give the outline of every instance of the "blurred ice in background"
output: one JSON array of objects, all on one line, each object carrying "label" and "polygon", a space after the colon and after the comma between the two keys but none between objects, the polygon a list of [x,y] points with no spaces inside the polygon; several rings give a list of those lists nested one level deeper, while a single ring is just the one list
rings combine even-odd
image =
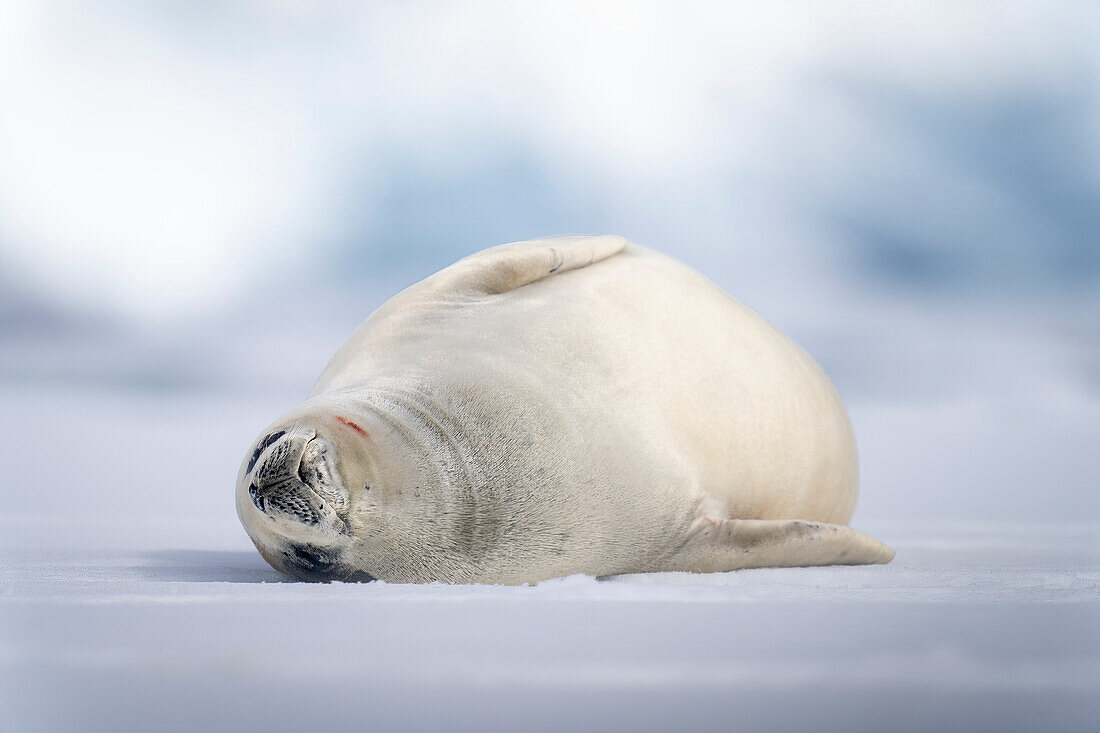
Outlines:
[{"label": "blurred ice in background", "polygon": [[[1035,2],[916,3],[428,2],[7,2],[0,4],[0,441],[5,465],[26,468],[3,484],[3,548],[148,545],[249,550],[231,503],[236,466],[260,428],[302,398],[343,337],[392,293],[474,251],[500,243],[565,232],[616,233],[684,260],[791,335],[823,364],[849,404],[863,456],[863,493],[854,524],[891,540],[887,528],[905,522],[1094,525],[1100,518],[1096,471],[1100,424],[1100,5],[1066,0]],[[149,525],[151,516],[179,518],[179,527]]]},{"label": "blurred ice in background", "polygon": [[866,2],[682,5],[671,3],[6,3],[0,6],[0,372],[4,392],[80,392],[155,401],[167,393],[214,393],[222,403],[258,398],[257,428],[301,397],[341,339],[389,294],[473,251],[493,244],[564,232],[615,232],[685,260],[792,335],[824,364],[851,405],[866,464],[863,512],[890,518],[900,515],[1059,519],[1100,517],[1092,466],[1100,409],[1100,7],[1075,2],[885,5]]}]

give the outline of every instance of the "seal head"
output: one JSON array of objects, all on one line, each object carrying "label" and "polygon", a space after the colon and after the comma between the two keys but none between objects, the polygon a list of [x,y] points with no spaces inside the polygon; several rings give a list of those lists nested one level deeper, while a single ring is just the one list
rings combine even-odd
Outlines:
[{"label": "seal head", "polygon": [[343,562],[342,558],[353,538],[348,525],[349,495],[337,467],[335,443],[318,434],[315,428],[302,425],[291,425],[268,432],[257,442],[243,467],[238,495],[238,514],[260,552],[270,564],[282,572],[302,580],[319,582],[333,579],[363,581],[374,580],[371,576]]}]

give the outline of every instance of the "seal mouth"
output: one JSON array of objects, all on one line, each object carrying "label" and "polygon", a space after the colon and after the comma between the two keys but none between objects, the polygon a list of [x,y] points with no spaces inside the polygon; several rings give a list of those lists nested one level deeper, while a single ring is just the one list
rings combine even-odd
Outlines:
[{"label": "seal mouth", "polygon": [[335,463],[335,448],[331,442],[318,436],[314,436],[306,444],[301,454],[297,470],[297,478],[312,493],[342,518],[346,517],[348,509],[348,494],[338,473]]},{"label": "seal mouth", "polygon": [[342,534],[351,534],[347,522],[348,495],[336,471],[333,445],[308,427],[270,433],[259,442],[249,462],[248,493],[253,505],[266,516],[288,520],[307,526],[331,528]]}]

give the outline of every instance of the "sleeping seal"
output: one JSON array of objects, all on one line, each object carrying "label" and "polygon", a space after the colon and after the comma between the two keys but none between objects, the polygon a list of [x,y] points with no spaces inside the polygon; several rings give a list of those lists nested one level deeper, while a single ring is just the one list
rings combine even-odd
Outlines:
[{"label": "sleeping seal", "polygon": [[757,315],[685,265],[614,236],[563,236],[490,248],[460,261],[395,296],[368,318],[336,352],[306,400],[265,429],[239,469],[236,497],[237,514],[261,554],[276,569],[301,579],[518,584],[577,573],[601,575],[654,571],[712,572],[763,566],[886,563],[894,554],[885,544],[847,527],[857,494],[857,459],[851,426],[840,398],[826,375],[806,353]]}]

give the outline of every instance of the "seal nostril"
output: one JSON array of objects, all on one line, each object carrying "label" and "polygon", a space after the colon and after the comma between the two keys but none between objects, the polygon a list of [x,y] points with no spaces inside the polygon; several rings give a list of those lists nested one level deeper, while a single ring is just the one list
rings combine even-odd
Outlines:
[{"label": "seal nostril", "polygon": [[255,506],[262,511],[266,511],[264,498],[256,484],[252,483],[249,488],[249,494]]}]

